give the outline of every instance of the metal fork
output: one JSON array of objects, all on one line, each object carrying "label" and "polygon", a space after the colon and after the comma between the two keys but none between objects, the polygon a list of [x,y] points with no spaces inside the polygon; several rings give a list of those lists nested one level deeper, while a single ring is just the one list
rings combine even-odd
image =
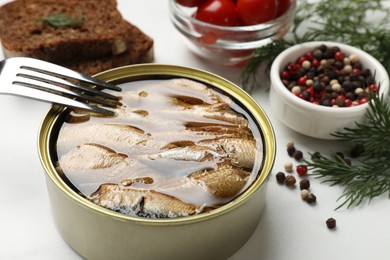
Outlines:
[{"label": "metal fork", "polygon": [[118,97],[100,90],[107,89],[121,91],[120,88],[114,85],[71,70],[58,65],[37,59],[22,57],[15,57],[0,61],[0,94],[11,94],[53,103],[60,104],[74,108],[79,108],[91,112],[112,115],[114,112],[103,107],[117,107],[119,103]]}]

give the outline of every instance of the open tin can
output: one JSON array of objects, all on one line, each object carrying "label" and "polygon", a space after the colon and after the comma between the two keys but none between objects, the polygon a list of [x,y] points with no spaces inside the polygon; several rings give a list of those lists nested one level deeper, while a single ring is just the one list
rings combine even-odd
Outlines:
[{"label": "open tin can", "polygon": [[154,64],[146,64],[121,67],[100,73],[95,77],[116,84],[145,80],[183,78],[190,79],[210,86],[234,100],[251,116],[261,135],[262,149],[261,167],[255,180],[237,197],[223,206],[205,213],[176,218],[147,218],[123,214],[99,206],[80,195],[70,187],[57,172],[55,163],[56,151],[56,138],[68,109],[54,105],[47,114],[42,124],[39,135],[39,154],[45,173],[53,215],[57,228],[62,237],[78,254],[88,259],[226,259],[241,247],[250,237],[255,230],[261,217],[265,202],[267,181],[273,166],[276,152],[275,136],[269,120],[262,108],[245,92],[234,84],[216,75],[204,71],[186,67]]}]

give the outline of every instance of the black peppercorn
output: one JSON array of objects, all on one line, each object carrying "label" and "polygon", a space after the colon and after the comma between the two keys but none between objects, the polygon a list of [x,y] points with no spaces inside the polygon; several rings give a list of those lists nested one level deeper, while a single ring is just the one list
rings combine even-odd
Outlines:
[{"label": "black peppercorn", "polygon": [[296,180],[294,176],[290,175],[288,175],[285,180],[286,185],[289,186],[294,186],[296,182]]},{"label": "black peppercorn", "polygon": [[326,59],[331,59],[334,55],[334,54],[331,50],[327,50],[323,53],[323,57]]},{"label": "black peppercorn", "polygon": [[351,165],[352,163],[352,161],[348,158],[344,158],[343,160],[347,165]]},{"label": "black peppercorn", "polygon": [[319,152],[315,152],[311,155],[311,159],[314,160],[316,160],[321,158],[321,153]]},{"label": "black peppercorn", "polygon": [[293,153],[293,155],[294,159],[298,161],[302,160],[303,156],[303,153],[301,151],[297,150]]},{"label": "black peppercorn", "polygon": [[343,107],[345,103],[345,99],[343,98],[336,98],[335,101],[335,105],[340,106],[338,107]]},{"label": "black peppercorn", "polygon": [[353,87],[352,82],[348,80],[346,80],[342,83],[342,87],[343,87],[345,91],[350,92],[348,91],[352,91],[354,90]]},{"label": "black peppercorn", "polygon": [[289,156],[293,156],[293,154],[296,150],[295,147],[291,146],[293,147],[289,147],[287,148],[287,152]]},{"label": "black peppercorn", "polygon": [[331,105],[331,101],[328,99],[324,99],[323,101],[322,99],[321,105],[330,107]]},{"label": "black peppercorn", "polygon": [[323,54],[321,50],[319,49],[315,49],[313,52],[314,57],[318,60],[324,59],[323,58]]},{"label": "black peppercorn", "polygon": [[341,157],[339,158],[344,159],[345,157],[344,153],[340,152],[336,152],[336,156]]},{"label": "black peppercorn", "polygon": [[339,52],[340,50],[341,49],[337,46],[333,46],[329,49],[331,49],[331,51],[335,52]]},{"label": "black peppercorn", "polygon": [[286,177],[284,173],[282,172],[278,172],[276,175],[277,182],[281,184],[283,184],[285,181]]},{"label": "black peppercorn", "polygon": [[313,87],[314,92],[318,93],[322,91],[325,87],[324,86],[320,81],[316,80],[315,82],[314,80]]},{"label": "black peppercorn", "polygon": [[306,199],[306,201],[310,204],[315,203],[317,198],[316,197],[313,193],[309,193]]},{"label": "black peppercorn", "polygon": [[327,218],[326,224],[329,229],[334,229],[336,226],[336,220],[333,218],[329,218],[328,220]]},{"label": "black peppercorn", "polygon": [[300,182],[300,189],[303,190],[303,189],[308,190],[310,187],[310,181],[307,179],[302,179]]},{"label": "black peppercorn", "polygon": [[327,49],[328,47],[324,44],[322,44],[317,48],[323,52],[325,52]]},{"label": "black peppercorn", "polygon": [[363,145],[361,144],[356,144],[354,148],[350,151],[350,155],[352,158],[356,158],[360,156],[365,150]]}]

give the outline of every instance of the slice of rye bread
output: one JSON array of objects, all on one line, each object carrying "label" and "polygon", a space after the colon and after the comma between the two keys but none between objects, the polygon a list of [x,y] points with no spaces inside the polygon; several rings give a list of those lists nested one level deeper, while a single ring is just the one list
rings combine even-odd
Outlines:
[{"label": "slice of rye bread", "polygon": [[154,43],[152,39],[141,31],[139,28],[127,22],[128,29],[126,35],[126,40],[128,48],[124,53],[117,55],[109,55],[96,59],[88,59],[77,62],[69,63],[65,63],[57,62],[57,64],[61,65],[88,75],[93,75],[102,71],[121,66],[142,63],[148,63],[153,61],[154,57]]},{"label": "slice of rye bread", "polygon": [[[16,0],[0,7],[0,37],[5,53],[5,57],[14,56],[26,56],[54,62],[67,62],[110,55],[116,55],[125,52],[127,48],[125,36],[128,29],[127,24],[120,13],[117,9],[117,4],[115,0],[25,0]],[[38,19],[60,14],[76,19],[84,21],[80,26],[73,28],[68,27],[64,28],[55,27]]]}]

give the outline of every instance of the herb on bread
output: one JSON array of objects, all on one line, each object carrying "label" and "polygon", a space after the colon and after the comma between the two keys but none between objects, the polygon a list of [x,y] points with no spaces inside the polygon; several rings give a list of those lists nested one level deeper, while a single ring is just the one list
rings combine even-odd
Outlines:
[{"label": "herb on bread", "polygon": [[74,28],[79,27],[84,23],[84,19],[78,19],[65,15],[66,14],[57,13],[44,18],[40,18],[37,20],[45,22],[54,27],[59,28],[63,28],[67,27]]},{"label": "herb on bread", "polygon": [[390,9],[388,8],[389,2],[385,0],[351,0],[347,1],[333,0],[325,0],[317,1],[299,0],[293,24],[291,28],[291,32],[282,39],[275,41],[256,50],[247,64],[241,76],[242,84],[244,89],[250,92],[256,87],[261,87],[256,79],[260,66],[264,63],[268,69],[276,56],[285,49],[296,44],[309,41],[322,40],[342,42],[359,48],[369,53],[380,61],[390,73],[390,52],[387,50],[390,45]]}]

